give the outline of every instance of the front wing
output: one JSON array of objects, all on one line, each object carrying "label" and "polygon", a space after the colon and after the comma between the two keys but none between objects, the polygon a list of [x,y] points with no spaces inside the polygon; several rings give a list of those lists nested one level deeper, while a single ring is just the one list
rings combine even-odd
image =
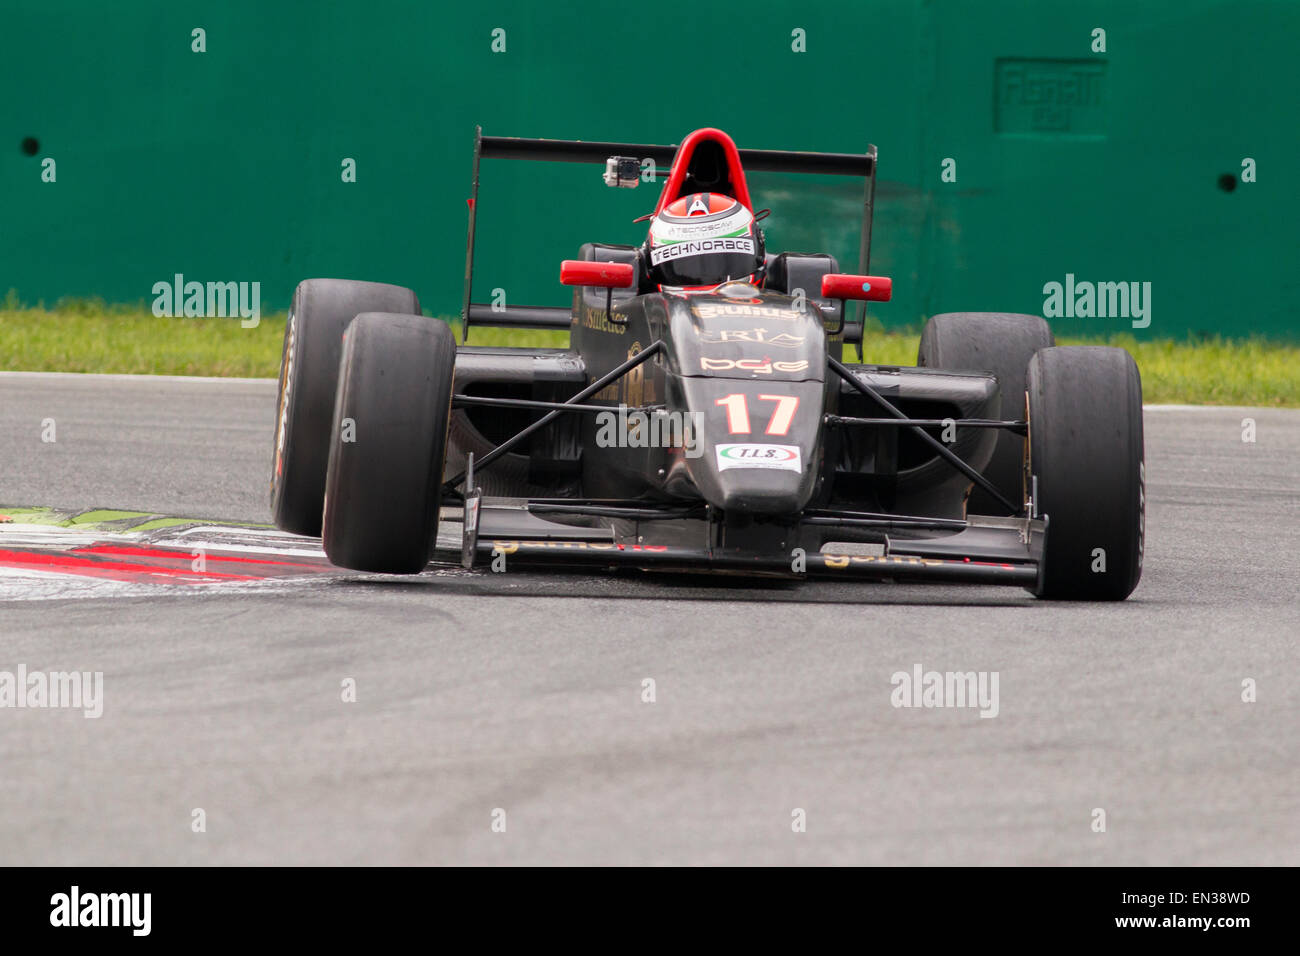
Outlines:
[{"label": "front wing", "polygon": [[[825,516],[806,516],[794,530],[794,546],[786,550],[727,549],[708,545],[707,522],[687,520],[627,523],[615,520],[597,527],[577,526],[547,520],[533,512],[534,503],[509,499],[485,499],[465,509],[445,509],[446,533],[441,536],[434,560],[459,561],[465,566],[496,570],[535,567],[577,568],[591,570],[617,569],[693,573],[709,572],[795,579],[812,578],[1005,585],[1035,589],[1041,574],[1047,518],[1026,519],[971,516],[968,520],[942,522],[944,533],[937,534],[923,519],[850,515],[839,519],[858,531],[875,526],[892,530],[873,535],[878,553],[865,553],[860,544],[828,542],[824,547],[817,542],[829,535]],[[607,516],[617,509],[596,509]]]}]

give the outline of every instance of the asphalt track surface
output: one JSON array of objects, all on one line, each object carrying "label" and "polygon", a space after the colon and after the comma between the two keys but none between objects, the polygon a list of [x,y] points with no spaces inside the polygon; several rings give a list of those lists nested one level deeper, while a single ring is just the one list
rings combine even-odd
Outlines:
[{"label": "asphalt track surface", "polygon": [[[444,571],[401,580],[346,574],[244,590],[0,602],[0,668],[104,671],[104,715],[96,721],[66,710],[0,709],[0,864],[540,863],[1300,864],[1300,478],[1300,411],[1147,409],[1148,537],[1144,579],[1131,600],[1117,605],[1050,605],[1016,590],[887,584],[746,585],[737,580]],[[264,522],[275,383],[0,373],[0,504],[126,509]],[[986,720],[973,710],[892,707],[892,673],[924,669],[999,672],[999,714]],[[341,701],[343,679],[356,679],[357,702]],[[57,441],[39,441],[45,418],[56,420]],[[193,809],[206,811],[206,833],[191,832]],[[1256,420],[1256,442],[1241,441],[1244,417]],[[1244,679],[1256,681],[1257,702],[1242,702]],[[655,703],[642,702],[643,679],[655,680]],[[806,812],[806,833],[791,829],[795,808]],[[492,832],[495,809],[505,810],[506,832]],[[1094,832],[1095,808],[1106,811],[1106,832]]]}]

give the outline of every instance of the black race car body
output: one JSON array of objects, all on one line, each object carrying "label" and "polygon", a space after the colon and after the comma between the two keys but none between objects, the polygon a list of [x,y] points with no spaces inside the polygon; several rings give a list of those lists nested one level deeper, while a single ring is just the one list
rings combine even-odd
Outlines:
[{"label": "black race car body", "polygon": [[[331,561],[357,570],[412,573],[457,552],[465,567],[518,568],[532,563],[1008,584],[1048,597],[1122,599],[1137,585],[1142,562],[1144,485],[1140,379],[1132,359],[1119,349],[1058,348],[1041,317],[1000,313],[948,313],[927,320],[915,368],[870,364],[861,353],[865,302],[890,298],[890,279],[868,275],[877,153],[835,154],[740,149],[720,130],[704,128],[674,147],[476,136],[460,346],[445,323],[423,317],[414,291],[375,283],[315,279],[300,283],[287,324],[272,482],[272,506],[279,528],[323,537]],[[686,239],[652,229],[643,247],[588,242],[560,266],[560,280],[574,289],[571,307],[487,305],[471,301],[482,159],[601,163],[607,186],[634,186],[648,163],[669,165],[655,213]],[[833,255],[766,249],[746,180],[745,169],[858,177],[864,182],[858,272],[842,273]],[[568,348],[482,348],[469,343],[473,328],[486,325],[567,330]],[[719,247],[742,273],[705,286],[675,287],[665,278],[707,274],[674,259]],[[706,217],[736,216],[743,229],[700,240],[682,210],[698,205]],[[856,346],[857,362],[845,362],[845,345]]]},{"label": "black race car body", "polygon": [[[791,295],[737,283],[708,296],[657,293],[613,299],[619,326],[607,323],[604,291],[580,289],[571,350],[458,349],[456,394],[463,396],[453,433],[465,436],[453,445],[448,466],[463,468],[468,454],[477,449],[480,457],[524,422],[505,418],[500,404],[471,405],[473,398],[488,396],[562,402],[658,343],[655,353],[582,403],[617,413],[618,440],[600,442],[601,420],[591,413],[557,419],[509,453],[516,484],[507,491],[702,502],[727,513],[789,517],[812,505],[908,513],[917,509],[943,518],[962,518],[970,480],[909,431],[887,421],[850,428],[841,420],[878,416],[879,410],[852,382],[871,388],[910,416],[930,420],[993,420],[1001,409],[998,383],[991,374],[871,365],[848,365],[852,383],[829,371],[828,358],[839,358],[843,337],[830,335],[814,304],[799,308]],[[952,448],[977,470],[987,464],[997,434],[989,428],[961,428]],[[737,444],[789,449],[772,467],[728,467],[727,451]],[[666,443],[694,425],[691,442]]]},{"label": "black race car body", "polygon": [[[997,419],[1002,403],[994,374],[842,363],[845,339],[862,327],[844,319],[851,304],[822,295],[822,278],[839,272],[830,254],[769,253],[763,282],[731,281],[703,291],[648,287],[641,248],[588,243],[579,252],[579,262],[628,264],[634,279],[627,289],[579,285],[566,317],[538,307],[491,312],[466,300],[464,323],[570,328],[569,350],[458,349],[447,493],[455,493],[472,454],[480,459],[476,475],[495,494],[484,500],[475,553],[478,560],[497,552],[551,561],[816,572],[1034,583],[1041,518],[967,520],[965,505],[973,477],[989,460],[998,434],[981,423]],[[476,155],[585,160],[621,153],[651,157],[661,147],[480,139]],[[703,186],[733,188],[743,170],[694,170],[720,133],[699,130],[676,150],[664,196]],[[860,156],[760,152],[766,168],[846,172],[867,178],[865,210],[871,210],[875,148]],[[481,463],[499,444],[537,420],[523,405],[506,406],[511,399],[574,405],[506,451],[505,479],[492,481]],[[877,544],[853,553],[820,555],[827,541]],[[585,540],[572,523],[604,517]],[[559,529],[516,518],[521,513],[566,523]],[[957,435],[945,445],[938,440],[946,419]],[[883,412],[875,397],[886,398],[899,417]],[[1022,513],[1024,500],[1013,500],[1007,512]]]}]

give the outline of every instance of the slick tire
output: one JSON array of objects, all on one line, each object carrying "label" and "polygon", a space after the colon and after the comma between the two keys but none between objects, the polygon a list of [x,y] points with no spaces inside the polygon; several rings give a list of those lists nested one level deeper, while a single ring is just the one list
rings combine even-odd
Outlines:
[{"label": "slick tire", "polygon": [[286,326],[279,380],[270,494],[274,524],[283,531],[310,536],[320,535],[325,477],[343,331],[358,313],[373,311],[418,314],[421,308],[413,290],[381,283],[333,279],[312,279],[301,282],[295,290]]},{"label": "slick tire", "polygon": [[1129,353],[1116,347],[1056,347],[1039,350],[1027,364],[1027,383],[1029,423],[1027,481],[1035,496],[1035,510],[1048,518],[1044,561],[1035,595],[1048,599],[1114,601],[1125,599],[1136,587],[1141,574],[1144,544],[1144,450],[1141,383],[1138,368]]},{"label": "slick tire", "polygon": [[[1001,407],[1000,418],[1019,421],[1024,415],[1025,374],[1029,360],[1038,350],[1056,345],[1048,322],[1038,316],[1006,313],[946,313],[930,317],[923,330],[918,351],[917,366],[954,371],[993,371],[1000,384]],[[1002,429],[998,434],[992,458],[982,473],[1012,502],[1022,502],[1024,437]],[[1000,516],[1007,511],[982,489],[975,486],[967,504],[967,513]]]},{"label": "slick tire", "polygon": [[453,334],[445,322],[416,315],[367,313],[356,316],[344,336],[325,485],[323,543],[331,563],[353,570],[396,574],[416,574],[425,568],[436,541],[456,353]]}]

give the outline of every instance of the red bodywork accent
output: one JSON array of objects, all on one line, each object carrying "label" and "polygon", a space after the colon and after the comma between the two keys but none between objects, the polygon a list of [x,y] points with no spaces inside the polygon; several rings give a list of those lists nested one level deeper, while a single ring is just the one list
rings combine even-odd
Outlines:
[{"label": "red bodywork accent", "polygon": [[821,292],[823,298],[878,301],[889,301],[892,295],[892,279],[884,277],[829,273],[823,276]]},{"label": "red bodywork accent", "polygon": [[565,260],[561,262],[560,280],[562,284],[573,286],[591,286],[605,288],[629,288],[635,284],[635,270],[633,265],[624,263]]},{"label": "red bodywork accent", "polygon": [[655,210],[656,216],[669,204],[682,196],[681,190],[695,149],[701,142],[711,141],[720,145],[724,151],[735,199],[752,212],[753,210],[738,150],[733,140],[724,132],[715,128],[702,128],[690,133],[677,149],[669,177],[664,187]]}]

